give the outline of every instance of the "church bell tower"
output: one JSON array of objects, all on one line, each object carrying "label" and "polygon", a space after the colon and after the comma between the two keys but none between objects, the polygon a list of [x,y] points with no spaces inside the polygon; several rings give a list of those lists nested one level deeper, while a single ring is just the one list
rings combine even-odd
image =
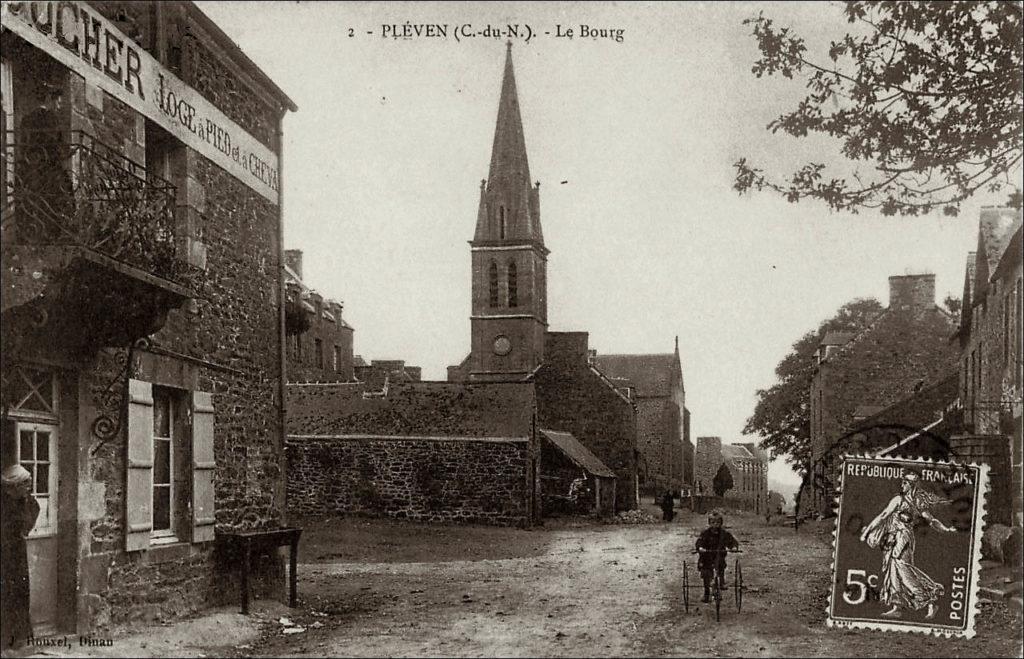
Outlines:
[{"label": "church bell tower", "polygon": [[470,243],[472,254],[472,306],[471,325],[472,343],[468,374],[470,380],[513,380],[525,377],[541,364],[547,320],[546,266],[548,250],[544,247],[539,208],[539,184],[531,181],[509,42],[507,51],[488,179],[481,182],[479,209],[474,238]]}]

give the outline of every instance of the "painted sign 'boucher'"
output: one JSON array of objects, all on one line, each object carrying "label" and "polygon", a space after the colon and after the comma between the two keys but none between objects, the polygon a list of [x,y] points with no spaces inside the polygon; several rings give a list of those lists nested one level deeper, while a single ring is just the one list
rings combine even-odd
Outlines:
[{"label": "painted sign 'boucher'", "polygon": [[86,79],[147,117],[276,205],[279,187],[278,158],[274,152],[240,127],[197,91],[183,82],[85,3],[65,1],[61,2],[0,2],[0,24],[48,54]]}]

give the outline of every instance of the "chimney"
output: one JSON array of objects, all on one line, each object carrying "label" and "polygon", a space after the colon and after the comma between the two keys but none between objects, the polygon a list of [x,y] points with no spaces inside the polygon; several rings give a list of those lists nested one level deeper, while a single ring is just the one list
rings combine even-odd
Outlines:
[{"label": "chimney", "polygon": [[294,249],[285,250],[285,264],[295,272],[301,280],[303,276],[302,268],[303,260],[303,254],[302,250]]},{"label": "chimney", "polygon": [[889,276],[890,293],[889,300],[889,309],[896,311],[909,311],[913,313],[918,313],[929,310],[935,307],[935,274],[920,274],[916,275]]}]

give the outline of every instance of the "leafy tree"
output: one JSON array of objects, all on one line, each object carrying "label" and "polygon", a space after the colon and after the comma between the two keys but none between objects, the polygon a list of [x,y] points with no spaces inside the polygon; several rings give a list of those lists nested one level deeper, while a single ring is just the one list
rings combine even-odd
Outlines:
[{"label": "leafy tree", "polygon": [[732,475],[726,464],[724,462],[719,468],[713,479],[713,490],[716,496],[721,497],[729,490],[734,487],[734,483]]},{"label": "leafy tree", "polygon": [[867,326],[882,312],[883,308],[876,299],[856,299],[842,306],[833,317],[823,322],[816,331],[808,332],[793,345],[792,351],[781,360],[775,370],[778,382],[767,389],[757,390],[758,401],[753,414],[747,420],[743,433],[760,435],[760,445],[775,458],[782,457],[805,478],[810,471],[811,456],[810,435],[810,386],[814,371],[814,354],[827,331],[857,331]]},{"label": "leafy tree", "polygon": [[[811,56],[803,39],[761,14],[743,22],[751,26],[761,54],[751,71],[758,77],[776,75],[805,78],[808,93],[795,109],[768,123],[768,130],[802,138],[813,132],[841,140],[841,155],[853,163],[870,163],[873,172],[854,171],[851,180],[827,171],[824,163],[814,161],[798,169],[787,182],[775,181],[742,157],[736,164],[735,189],[742,193],[752,189],[776,191],[792,203],[808,197],[823,201],[835,210],[879,209],[884,215],[917,215],[941,206],[946,215],[957,215],[960,203],[980,190],[998,191],[1018,178],[1022,154],[1022,42],[1022,5],[1019,1],[953,2],[868,2],[846,1],[844,12],[852,31],[830,46],[826,59]],[[1020,205],[1019,187],[1008,203]]]},{"label": "leafy tree", "polygon": [[951,295],[947,295],[943,301],[943,305],[949,313],[958,318],[960,316],[962,308],[962,300],[958,297]]}]

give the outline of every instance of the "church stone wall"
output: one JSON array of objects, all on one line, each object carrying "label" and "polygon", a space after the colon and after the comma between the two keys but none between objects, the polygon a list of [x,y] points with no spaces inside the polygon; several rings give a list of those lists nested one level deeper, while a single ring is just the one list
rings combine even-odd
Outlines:
[{"label": "church stone wall", "polygon": [[289,438],[286,444],[289,476],[287,490],[289,514],[301,515],[348,514],[405,519],[425,522],[483,524],[506,526],[527,526],[530,520],[531,478],[529,441],[525,439],[504,441],[409,438]]}]

